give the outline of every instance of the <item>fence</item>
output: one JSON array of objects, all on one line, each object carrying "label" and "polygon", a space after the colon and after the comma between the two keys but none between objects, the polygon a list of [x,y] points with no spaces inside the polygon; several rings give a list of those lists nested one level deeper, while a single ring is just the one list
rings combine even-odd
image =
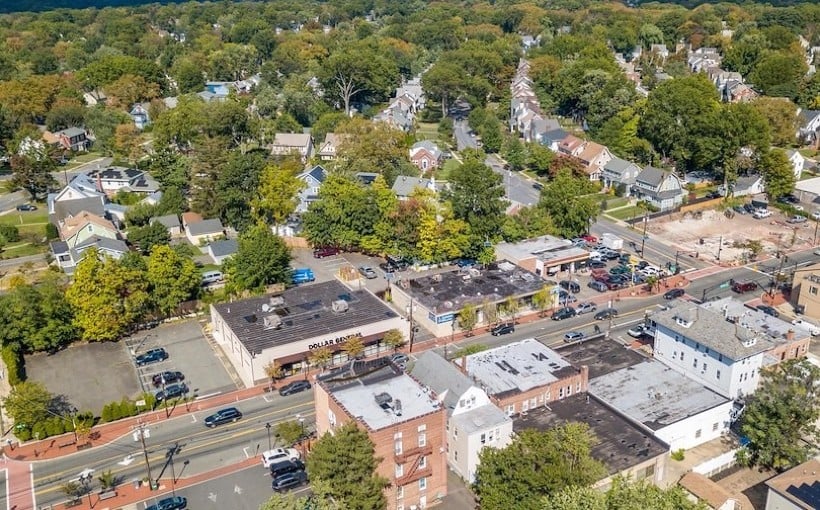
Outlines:
[{"label": "fence", "polygon": [[736,465],[736,454],[739,448],[736,448],[704,462],[694,467],[693,471],[707,477],[711,477]]}]

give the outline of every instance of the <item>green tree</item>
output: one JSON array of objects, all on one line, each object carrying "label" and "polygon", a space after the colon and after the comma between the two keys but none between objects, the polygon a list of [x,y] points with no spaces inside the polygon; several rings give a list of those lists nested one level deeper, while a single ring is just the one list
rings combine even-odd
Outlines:
[{"label": "green tree", "polygon": [[502,449],[488,448],[482,450],[474,488],[483,508],[507,508],[511,510],[540,510],[542,506],[541,498],[556,493],[569,487],[585,487],[602,478],[606,473],[604,466],[592,458],[590,453],[596,439],[586,424],[570,422],[544,432],[525,430],[515,437],[510,445]]},{"label": "green tree", "polygon": [[238,290],[261,290],[267,285],[277,283],[290,283],[291,272],[290,268],[291,254],[289,249],[278,235],[273,234],[267,226],[258,223],[241,234],[239,238],[237,254],[228,262],[232,270],[230,283]]},{"label": "green tree", "polygon": [[501,232],[501,226],[503,222],[507,203],[504,199],[504,193],[502,177],[494,172],[480,160],[469,158],[461,166],[453,170],[450,175],[450,190],[445,196],[452,204],[455,217],[464,221],[469,225],[472,236],[471,247],[467,254],[476,254],[484,242],[497,239]]},{"label": "green tree", "polygon": [[766,192],[771,199],[776,199],[792,192],[794,188],[796,181],[792,166],[785,152],[779,149],[773,149],[761,155],[758,165],[764,180],[766,187]]},{"label": "green tree", "polygon": [[385,345],[394,350],[397,350],[403,346],[406,342],[406,340],[403,333],[397,329],[392,329],[385,332],[382,342]]},{"label": "green tree", "polygon": [[35,424],[46,420],[53,411],[54,397],[40,381],[23,381],[13,387],[3,402],[6,411],[16,425],[22,425],[30,429]]},{"label": "green tree", "polygon": [[301,166],[299,162],[291,159],[277,164],[268,165],[262,172],[256,199],[254,205],[260,217],[278,226],[283,225],[294,212],[299,202],[298,193],[305,188],[306,183],[297,177],[301,170]]},{"label": "green tree", "polygon": [[231,151],[225,164],[214,169],[217,173],[213,187],[215,202],[212,206],[213,212],[221,218],[224,223],[233,226],[236,230],[242,231],[254,223],[252,208],[253,201],[248,197],[254,197],[260,188],[260,177],[267,164],[267,155],[260,151],[243,152],[239,151]]},{"label": "green tree", "polygon": [[442,117],[446,116],[452,100],[456,99],[464,81],[464,75],[462,70],[459,66],[452,62],[438,60],[422,77],[422,86],[427,96],[434,100],[440,102]]},{"label": "green tree", "polygon": [[503,313],[507,316],[510,321],[514,324],[521,306],[517,298],[513,296],[509,296],[505,301],[502,306]]},{"label": "green tree", "polygon": [[293,492],[286,495],[278,494],[274,494],[264,503],[260,506],[260,510],[347,510],[349,507],[332,498],[330,489],[327,483],[311,479],[311,489],[312,495],[307,497],[296,496]]},{"label": "green tree", "polygon": [[517,171],[523,170],[528,158],[527,149],[516,134],[512,136],[509,136],[504,144],[503,151],[504,156],[509,166],[510,170]]},{"label": "green tree", "polygon": [[527,160],[526,165],[540,176],[548,175],[550,166],[555,155],[549,148],[538,143],[531,143],[527,145]]},{"label": "green tree", "polygon": [[388,97],[391,88],[398,82],[399,74],[396,64],[384,55],[369,46],[360,43],[340,47],[323,62],[319,76],[326,94],[339,99],[346,115],[350,115],[352,99],[361,97],[378,100]]},{"label": "green tree", "polygon": [[542,208],[535,206],[526,206],[505,217],[502,227],[502,234],[504,239],[509,242],[514,242],[555,232],[555,227],[549,214]]},{"label": "green tree", "polygon": [[150,290],[152,301],[162,314],[168,316],[172,315],[177,311],[180,304],[195,297],[200,287],[201,279],[201,274],[192,260],[179,254],[169,246],[161,245],[154,245],[147,260],[147,267],[146,278],[150,285]]},{"label": "green tree", "polygon": [[554,301],[553,299],[552,288],[545,286],[534,294],[532,298],[533,305],[538,308],[540,317],[544,317],[546,311],[553,306]]},{"label": "green tree", "polygon": [[664,44],[664,35],[660,28],[650,23],[645,23],[640,27],[639,34],[639,39],[644,49],[649,49],[654,44]]},{"label": "green tree", "polygon": [[750,396],[741,418],[741,433],[751,441],[739,454],[739,460],[746,464],[781,470],[787,469],[806,460],[810,454],[810,445],[820,440],[816,423],[820,415],[820,369],[805,359],[794,359],[761,370],[761,379],[758,389]]},{"label": "green tree", "polygon": [[11,186],[19,189],[23,189],[30,193],[33,198],[37,200],[45,196],[50,189],[56,186],[56,181],[51,173],[56,169],[56,164],[49,154],[44,151],[37,150],[33,153],[29,153],[25,155],[13,155],[10,161],[12,172]]},{"label": "green tree", "polygon": [[20,345],[26,352],[53,351],[68,344],[75,339],[77,332],[72,323],[74,310],[66,300],[63,288],[53,277],[36,286],[28,285],[19,285],[0,297],[0,345]]},{"label": "green tree", "polygon": [[349,176],[353,176],[359,172],[377,173],[383,176],[388,186],[392,186],[397,177],[403,175],[418,175],[418,170],[408,161],[408,153],[409,147],[406,134],[399,130],[392,127],[386,123],[375,123],[363,118],[355,118],[337,126],[336,133],[344,135],[337,151],[337,157],[330,169],[339,171]]},{"label": "green tree", "polygon": [[[343,504],[352,510],[382,510],[387,504],[383,491],[389,484],[388,480],[376,475],[376,468],[381,460],[374,457],[374,446],[367,434],[358,428],[355,423],[349,423],[336,429],[333,434],[327,433],[316,442],[307,461],[307,470],[312,481],[318,480],[327,483],[330,495],[336,501]],[[344,470],[339,470],[340,465],[346,466]]]},{"label": "green tree", "polygon": [[309,363],[313,366],[318,366],[322,371],[332,362],[333,358],[333,352],[327,347],[321,347],[312,351],[309,357]]},{"label": "green tree", "polygon": [[342,349],[348,357],[350,359],[354,359],[358,358],[363,355],[365,350],[365,346],[363,341],[360,336],[350,335],[352,336],[347,337],[345,341],[342,346]]},{"label": "green tree", "polygon": [[276,437],[282,440],[285,445],[292,445],[301,440],[304,429],[302,424],[295,420],[291,420],[287,421],[284,421],[277,424],[275,430]]},{"label": "green tree", "polygon": [[380,219],[379,205],[369,198],[370,192],[357,178],[334,172],[329,174],[319,190],[318,200],[310,205],[308,210],[302,217],[305,235],[313,246],[337,246],[341,248],[350,249],[359,247],[365,237],[375,234],[375,222]]},{"label": "green tree", "polygon": [[795,135],[798,129],[798,119],[796,105],[790,101],[781,98],[759,97],[750,105],[761,114],[767,120],[771,133],[771,140],[772,144],[782,147],[791,145],[795,140]]},{"label": "green tree", "polygon": [[466,332],[466,336],[470,336],[478,321],[478,312],[475,306],[467,302],[458,313],[457,318],[458,325],[461,330]]},{"label": "green tree", "polygon": [[169,245],[171,237],[166,227],[157,221],[153,221],[150,225],[139,227],[133,227],[128,230],[128,239],[130,243],[139,248],[140,252],[144,254],[149,254],[154,246],[163,245]]},{"label": "green tree", "polygon": [[749,76],[749,81],[762,91],[765,95],[773,97],[787,97],[793,99],[798,96],[801,81],[806,73],[807,65],[801,52],[776,52],[766,53],[754,67]]},{"label": "green tree", "polygon": [[90,341],[105,341],[118,339],[144,312],[150,300],[147,290],[148,285],[142,272],[123,266],[120,262],[100,255],[95,248],[86,251],[74,274],[74,282],[66,292],[66,298],[75,311],[74,323],[82,332],[82,339]]},{"label": "green tree", "polygon": [[569,487],[544,498],[541,510],[642,510],[646,509],[661,510],[704,510],[708,508],[705,504],[692,502],[688,499],[687,494],[681,487],[662,488],[644,481],[636,482],[616,476],[606,493],[593,487],[575,486]]},{"label": "green tree", "polygon": [[555,178],[542,192],[538,207],[544,209],[551,217],[556,229],[561,236],[571,238],[587,231],[590,224],[594,222],[599,210],[598,202],[589,195],[595,191],[594,184],[584,177],[577,177],[566,171],[561,171]]}]

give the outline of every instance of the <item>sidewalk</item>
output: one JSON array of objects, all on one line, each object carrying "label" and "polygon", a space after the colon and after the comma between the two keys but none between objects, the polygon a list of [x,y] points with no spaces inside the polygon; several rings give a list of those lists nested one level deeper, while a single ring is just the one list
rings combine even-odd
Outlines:
[{"label": "sidewalk", "polygon": [[0,462],[0,470],[6,471],[6,477],[7,505],[9,509],[18,510],[33,510],[36,508],[33,487],[32,465],[28,462],[21,462],[10,460],[3,458]]}]

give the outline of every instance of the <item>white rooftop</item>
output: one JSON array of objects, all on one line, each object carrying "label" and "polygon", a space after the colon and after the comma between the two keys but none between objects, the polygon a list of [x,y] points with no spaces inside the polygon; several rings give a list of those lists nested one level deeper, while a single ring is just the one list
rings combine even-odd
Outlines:
[{"label": "white rooftop", "polygon": [[795,189],[797,190],[816,195],[820,195],[820,177],[814,177],[816,178],[807,179],[796,182]]},{"label": "white rooftop", "polygon": [[[466,357],[467,373],[476,380],[489,395],[497,395],[507,392],[523,392],[538,387],[547,385],[566,377],[574,368],[556,352],[531,337],[517,342],[471,355]],[[460,365],[464,361],[458,358],[455,363]]]},{"label": "white rooftop", "polygon": [[545,235],[540,237],[524,240],[514,243],[500,243],[496,248],[496,252],[505,254],[508,258],[512,257],[516,260],[521,260],[534,256],[544,261],[557,260],[572,258],[582,257],[588,254],[588,251],[573,245],[571,241],[553,236],[549,235]]},{"label": "white rooftop", "polygon": [[[378,430],[420,417],[436,411],[441,408],[440,404],[434,399],[415,381],[410,376],[403,374],[366,383],[362,379],[355,384],[332,390],[333,395],[349,414],[362,421],[372,430]],[[383,405],[377,400],[377,396],[389,395],[391,401]]]},{"label": "white rooftop", "polygon": [[776,345],[787,341],[786,337],[789,331],[793,331],[797,339],[803,338],[810,335],[809,329],[803,327],[799,328],[784,319],[771,316],[761,311],[747,306],[739,300],[732,296],[703,303],[701,307],[724,315],[725,317],[737,320],[740,325],[758,333],[766,340]]},{"label": "white rooftop", "polygon": [[451,417],[451,422],[459,426],[462,431],[468,434],[483,430],[494,429],[511,421],[513,419],[493,404],[486,404],[476,408]]}]

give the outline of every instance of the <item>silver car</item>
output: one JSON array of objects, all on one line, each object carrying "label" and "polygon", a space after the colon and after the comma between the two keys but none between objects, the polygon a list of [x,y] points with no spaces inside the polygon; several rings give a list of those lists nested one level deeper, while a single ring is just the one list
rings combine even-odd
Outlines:
[{"label": "silver car", "polygon": [[576,310],[578,314],[581,314],[594,312],[597,310],[597,306],[591,302],[583,302],[576,306]]},{"label": "silver car", "polygon": [[361,266],[358,268],[358,272],[363,276],[368,279],[373,279],[377,278],[377,274],[371,267],[367,266]]}]

